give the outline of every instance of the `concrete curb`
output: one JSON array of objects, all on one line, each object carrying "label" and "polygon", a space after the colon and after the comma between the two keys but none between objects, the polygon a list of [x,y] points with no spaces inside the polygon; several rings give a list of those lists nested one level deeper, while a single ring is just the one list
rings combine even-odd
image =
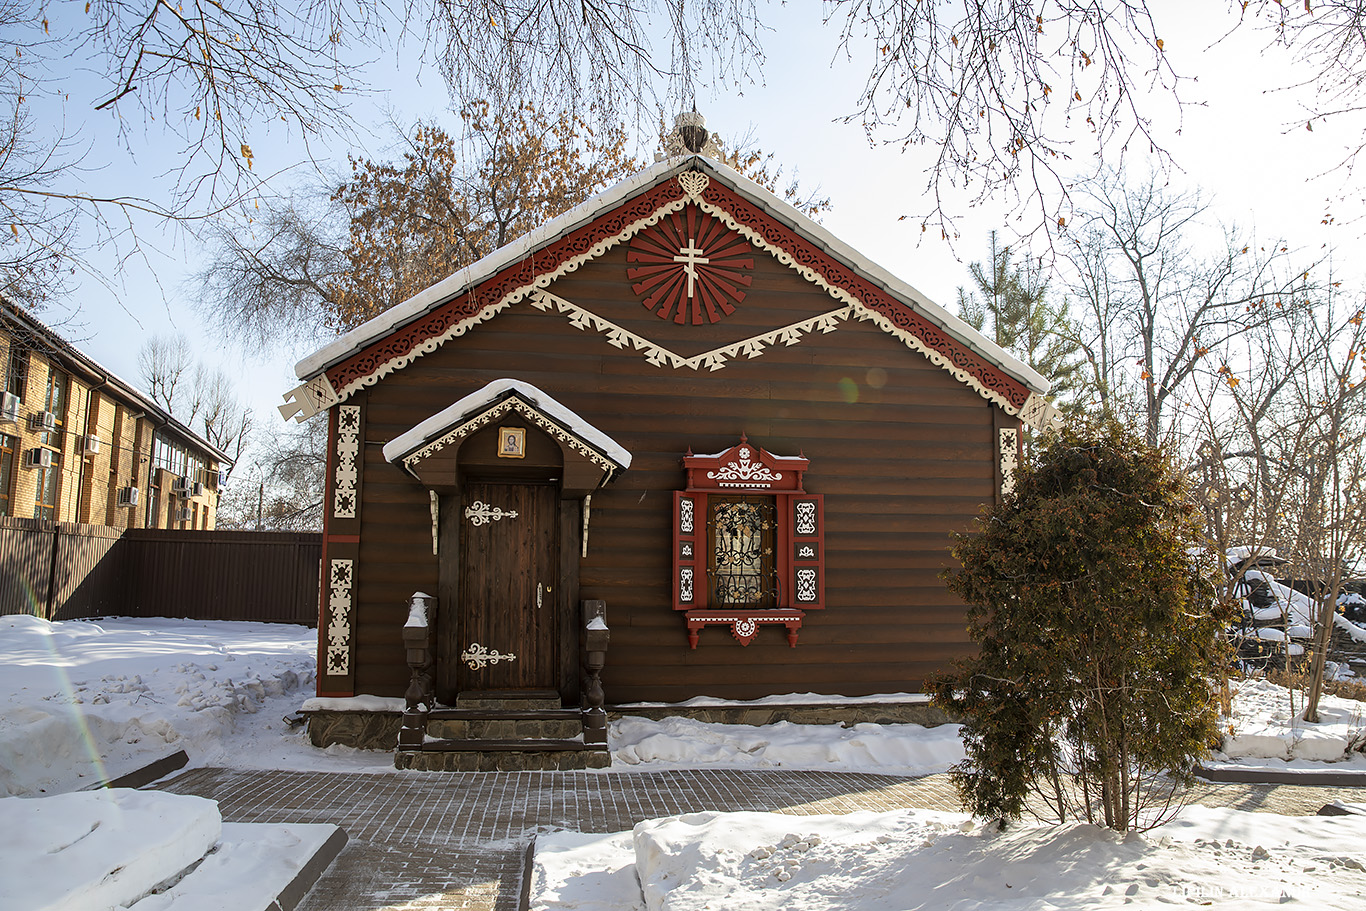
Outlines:
[{"label": "concrete curb", "polygon": [[345,847],[349,840],[346,832],[338,827],[293,879],[264,911],[293,911],[307,895],[314,885]]},{"label": "concrete curb", "polygon": [[1351,787],[1366,788],[1366,772],[1333,771],[1293,772],[1282,772],[1269,769],[1210,769],[1201,767],[1195,770],[1196,776],[1215,783],[1235,783],[1289,785],[1317,787]]}]

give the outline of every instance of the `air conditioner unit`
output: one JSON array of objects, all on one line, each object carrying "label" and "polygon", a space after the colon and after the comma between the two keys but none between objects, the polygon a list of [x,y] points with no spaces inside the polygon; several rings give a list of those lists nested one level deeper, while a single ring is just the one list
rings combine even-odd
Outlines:
[{"label": "air conditioner unit", "polygon": [[181,508],[176,511],[176,521],[190,521],[192,518],[192,512],[190,508]]},{"label": "air conditioner unit", "polygon": [[140,490],[136,487],[129,486],[118,489],[116,503],[118,507],[136,507],[139,502]]},{"label": "air conditioner unit", "polygon": [[17,423],[19,420],[19,413],[22,402],[19,397],[9,392],[4,392],[0,399],[0,422],[11,423]]},{"label": "air conditioner unit", "polygon": [[204,483],[197,482],[192,485],[191,492],[191,497],[200,497],[204,496],[206,489]]},{"label": "air conditioner unit", "polygon": [[102,441],[98,436],[92,434],[82,437],[82,446],[85,454],[96,454],[100,452]]},{"label": "air conditioner unit", "polygon": [[51,450],[39,447],[27,450],[25,453],[24,462],[25,466],[31,468],[47,468],[52,466],[53,462],[53,454]]},{"label": "air conditioner unit", "polygon": [[174,494],[181,496],[190,496],[192,485],[189,477],[181,476],[176,479],[171,487]]},{"label": "air conditioner unit", "polygon": [[44,411],[31,415],[29,421],[30,430],[41,431],[53,431],[56,427],[56,418],[55,413]]}]

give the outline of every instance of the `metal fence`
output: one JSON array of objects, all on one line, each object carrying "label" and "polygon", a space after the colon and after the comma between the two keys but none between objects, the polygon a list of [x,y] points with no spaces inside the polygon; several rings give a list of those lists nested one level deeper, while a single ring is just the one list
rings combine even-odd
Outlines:
[{"label": "metal fence", "polygon": [[0,518],[0,614],[28,614],[50,619],[114,616],[239,620],[317,624],[321,535],[265,532],[124,529],[27,519]]}]

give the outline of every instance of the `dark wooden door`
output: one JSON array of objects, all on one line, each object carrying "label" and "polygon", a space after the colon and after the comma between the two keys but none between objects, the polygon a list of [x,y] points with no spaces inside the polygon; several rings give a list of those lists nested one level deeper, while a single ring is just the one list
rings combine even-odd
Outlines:
[{"label": "dark wooden door", "polygon": [[557,510],[558,492],[553,485],[471,481],[466,484],[461,514],[461,564],[459,640],[456,651],[460,691],[528,688],[557,689],[556,588],[558,584]]}]

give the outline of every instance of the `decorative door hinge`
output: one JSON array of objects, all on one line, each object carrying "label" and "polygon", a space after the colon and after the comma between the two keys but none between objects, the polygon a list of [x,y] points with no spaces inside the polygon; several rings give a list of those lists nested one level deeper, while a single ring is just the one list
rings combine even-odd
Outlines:
[{"label": "decorative door hinge", "polygon": [[471,670],[480,670],[489,665],[507,661],[517,660],[515,654],[503,654],[476,643],[472,643],[459,656]]},{"label": "decorative door hinge", "polygon": [[477,500],[465,509],[465,516],[474,526],[481,526],[491,521],[500,521],[505,518],[516,518],[519,514],[515,511],[505,511],[500,507],[494,507]]}]

